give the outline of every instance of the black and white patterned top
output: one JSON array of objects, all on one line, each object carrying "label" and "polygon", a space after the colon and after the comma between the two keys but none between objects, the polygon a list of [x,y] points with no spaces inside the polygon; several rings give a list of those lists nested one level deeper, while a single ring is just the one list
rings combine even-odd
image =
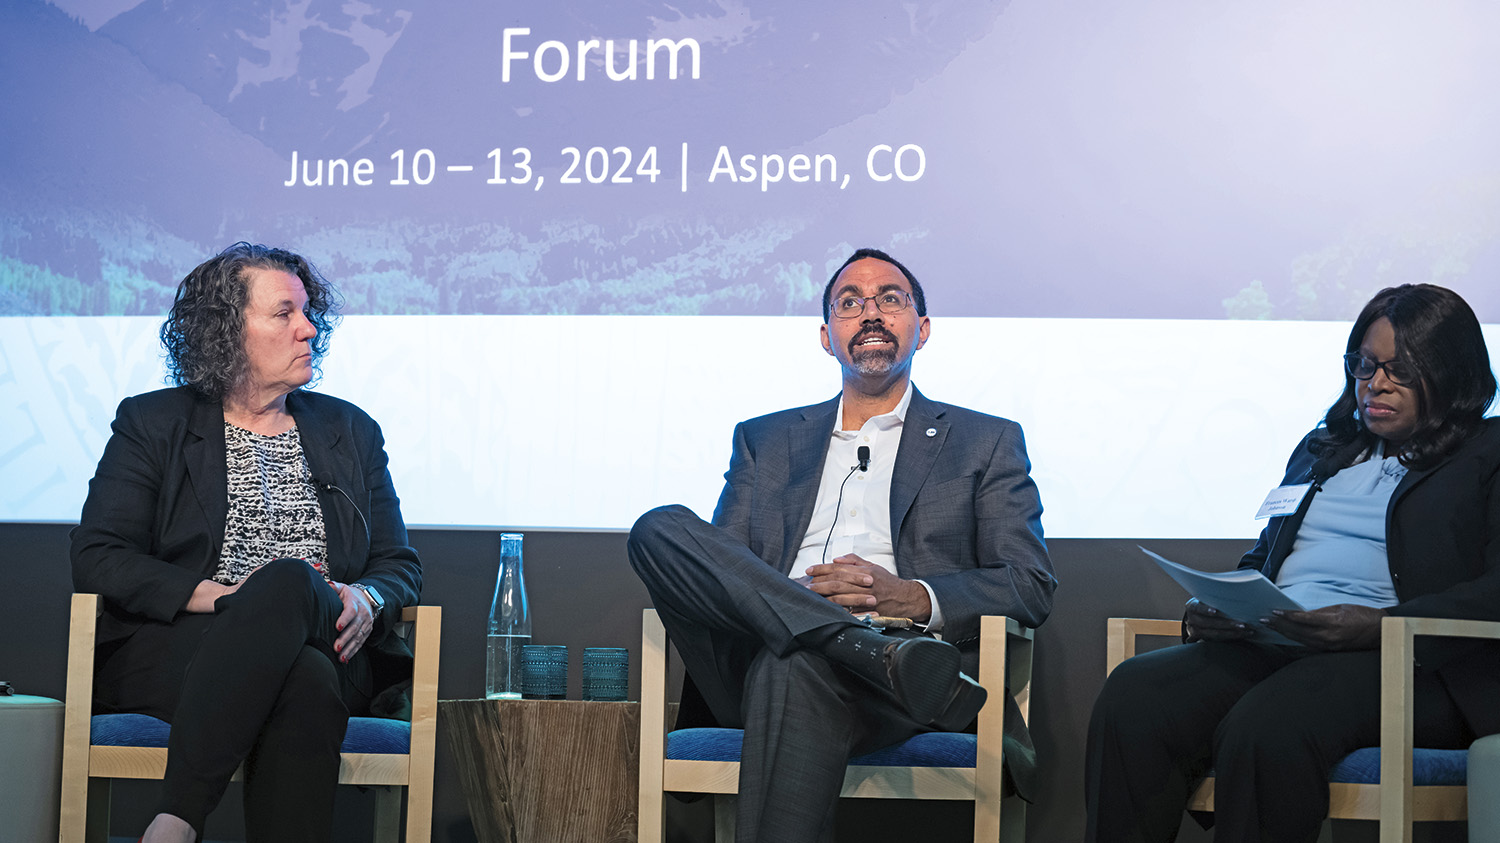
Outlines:
[{"label": "black and white patterned top", "polygon": [[266,562],[283,557],[304,558],[331,582],[327,564],[327,534],[311,473],[296,427],[274,436],[264,436],[225,422],[228,489],[228,515],[223,546],[214,580],[226,584],[237,583]]}]

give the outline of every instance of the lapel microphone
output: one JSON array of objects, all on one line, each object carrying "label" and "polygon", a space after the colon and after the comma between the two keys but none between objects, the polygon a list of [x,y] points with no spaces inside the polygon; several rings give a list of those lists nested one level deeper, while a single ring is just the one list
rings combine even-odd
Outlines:
[{"label": "lapel microphone", "polygon": [[343,497],[350,505],[358,517],[366,533],[367,545],[372,543],[370,526],[363,513],[347,492],[340,487],[320,477],[314,476],[310,480],[315,487],[330,495],[335,492]]},{"label": "lapel microphone", "polygon": [[870,456],[870,447],[861,445],[857,449],[857,455],[858,465],[851,468],[848,474],[840,484],[838,497],[835,506],[833,523],[830,527],[828,536],[825,540],[822,558],[823,563],[827,562],[827,552],[839,517],[844,489],[847,482],[857,470],[863,472],[868,471]]}]

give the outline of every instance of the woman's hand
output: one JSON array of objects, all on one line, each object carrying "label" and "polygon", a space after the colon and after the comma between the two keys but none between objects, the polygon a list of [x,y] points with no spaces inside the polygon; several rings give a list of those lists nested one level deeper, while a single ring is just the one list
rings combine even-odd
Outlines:
[{"label": "woman's hand", "polygon": [[202,580],[196,587],[183,610],[189,613],[214,613],[217,599],[235,592],[239,588],[240,582],[233,585],[225,585],[212,580]]},{"label": "woman's hand", "polygon": [[1273,610],[1273,617],[1264,620],[1268,626],[1295,641],[1316,650],[1331,651],[1366,650],[1379,648],[1381,621],[1388,614],[1386,610],[1355,604],[1339,604],[1310,611]]},{"label": "woman's hand", "polygon": [[340,632],[334,644],[342,662],[348,662],[361,648],[373,630],[374,618],[372,603],[365,592],[342,583],[335,583],[330,584],[340,595],[344,608],[337,620],[337,628]]},{"label": "woman's hand", "polygon": [[1188,643],[1199,641],[1227,641],[1240,640],[1253,636],[1255,630],[1247,624],[1228,618],[1215,609],[1193,598],[1186,604],[1183,621],[1184,627],[1184,641]]}]

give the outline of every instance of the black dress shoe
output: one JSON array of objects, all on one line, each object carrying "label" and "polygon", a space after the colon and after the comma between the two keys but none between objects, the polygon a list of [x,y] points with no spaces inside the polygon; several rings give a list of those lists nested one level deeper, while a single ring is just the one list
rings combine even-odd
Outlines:
[{"label": "black dress shoe", "polygon": [[959,731],[965,729],[975,718],[987,699],[987,693],[984,688],[960,670],[960,653],[953,645],[929,637],[902,637],[889,643],[884,650],[884,659],[892,690],[913,720],[940,731]]}]

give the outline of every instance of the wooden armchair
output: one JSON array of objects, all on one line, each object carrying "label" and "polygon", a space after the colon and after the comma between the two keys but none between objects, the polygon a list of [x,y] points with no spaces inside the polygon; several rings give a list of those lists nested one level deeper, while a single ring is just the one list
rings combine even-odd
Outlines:
[{"label": "wooden armchair", "polygon": [[[934,733],[918,736],[893,749],[898,751],[933,738],[943,745],[940,755],[973,757],[966,765],[940,766],[915,761],[907,766],[885,766],[888,749],[851,759],[842,790],[843,797],[964,800],[974,801],[976,842],[1022,841],[1025,833],[1025,801],[1009,796],[1002,815],[1002,735],[1004,706],[997,704],[1008,683],[1024,716],[1029,716],[1029,696],[1034,632],[1003,616],[986,616],[981,622],[979,683],[989,692],[990,702],[980,712],[977,735]],[[655,610],[646,609],[643,616],[640,761],[639,843],[660,843],[663,839],[663,796],[665,792],[715,793],[716,840],[729,843],[735,834],[732,801],[737,790],[739,762],[731,760],[688,760],[674,756],[674,743],[686,743],[689,733],[732,730],[684,730],[667,734],[667,636]]]},{"label": "wooden armchair", "polygon": [[[1431,618],[1387,617],[1382,621],[1381,746],[1357,750],[1331,771],[1329,819],[1379,820],[1381,843],[1411,843],[1413,821],[1463,821],[1467,816],[1467,799],[1460,764],[1455,763],[1465,750],[1413,749],[1413,692],[1414,638],[1420,636],[1500,638],[1500,623]],[[1136,653],[1137,636],[1160,636],[1181,640],[1181,621],[1122,618],[1110,618],[1107,631],[1107,673]],[[1189,801],[1188,810],[1213,811],[1214,778],[1207,778]]]},{"label": "wooden armchair", "polygon": [[[75,594],[72,599],[64,728],[60,843],[94,843],[108,838],[111,779],[161,779],[166,771],[168,724],[154,718],[135,714],[91,716],[96,624],[103,602],[96,594]],[[413,637],[415,659],[411,723],[375,718],[351,718],[340,766],[339,783],[376,787],[375,839],[381,843],[396,843],[400,829],[400,790],[407,791],[406,843],[426,843],[430,838],[432,821],[441,607],[406,607],[397,634]],[[98,729],[99,743],[92,735]]]}]

